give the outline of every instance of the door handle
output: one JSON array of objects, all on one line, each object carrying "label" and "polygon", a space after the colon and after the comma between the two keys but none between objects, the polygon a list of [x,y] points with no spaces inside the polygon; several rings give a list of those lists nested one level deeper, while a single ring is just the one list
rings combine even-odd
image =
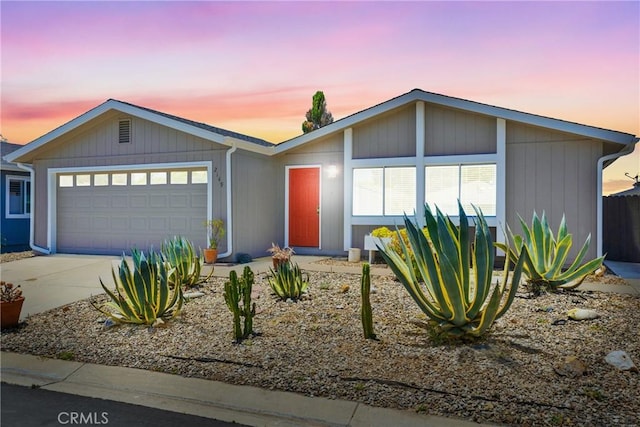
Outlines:
[{"label": "door handle", "polygon": [[316,212],[319,216],[320,211],[320,207],[318,206],[316,210]]}]

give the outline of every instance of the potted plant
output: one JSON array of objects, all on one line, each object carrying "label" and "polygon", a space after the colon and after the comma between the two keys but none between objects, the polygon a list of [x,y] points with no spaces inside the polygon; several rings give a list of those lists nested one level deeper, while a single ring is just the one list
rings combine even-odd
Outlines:
[{"label": "potted plant", "polygon": [[14,327],[18,325],[21,310],[24,300],[20,286],[14,286],[13,284],[2,281],[0,284],[0,295],[1,299],[0,306],[0,328],[4,329]]},{"label": "potted plant", "polygon": [[272,254],[273,267],[277,270],[278,266],[289,262],[291,257],[294,253],[293,249],[289,247],[280,248],[278,244],[272,243],[272,247],[266,251]]},{"label": "potted plant", "polygon": [[216,263],[218,252],[218,242],[225,236],[224,221],[221,219],[213,219],[205,222],[207,230],[208,240],[208,248],[204,250],[205,263],[212,264]]}]

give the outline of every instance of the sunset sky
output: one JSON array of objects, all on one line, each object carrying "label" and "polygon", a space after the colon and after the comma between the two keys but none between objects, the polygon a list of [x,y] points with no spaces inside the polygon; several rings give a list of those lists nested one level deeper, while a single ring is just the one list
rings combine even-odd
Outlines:
[{"label": "sunset sky", "polygon": [[[640,2],[249,2],[179,1],[109,2],[5,1],[0,2],[1,38],[1,134],[11,142],[28,143],[110,98],[114,98],[276,142],[298,136],[313,93],[321,89],[336,120],[416,88],[508,108],[640,135]],[[632,182],[623,173],[640,174],[640,147],[633,154],[621,159],[605,171],[605,193],[631,188]]]}]

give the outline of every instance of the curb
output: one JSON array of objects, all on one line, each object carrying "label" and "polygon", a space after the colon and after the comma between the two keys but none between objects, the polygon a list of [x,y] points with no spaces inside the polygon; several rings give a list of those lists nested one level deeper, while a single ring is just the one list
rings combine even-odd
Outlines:
[{"label": "curb", "polygon": [[289,392],[265,390],[257,387],[232,385],[216,381],[183,377],[169,374],[136,369],[60,360],[14,353],[2,352],[1,369],[2,381],[7,383],[90,397],[110,400],[253,426],[306,426],[349,427],[382,426],[412,427],[423,426],[461,427],[482,425],[468,421],[419,414],[409,411],[373,407],[357,402],[305,396]]}]

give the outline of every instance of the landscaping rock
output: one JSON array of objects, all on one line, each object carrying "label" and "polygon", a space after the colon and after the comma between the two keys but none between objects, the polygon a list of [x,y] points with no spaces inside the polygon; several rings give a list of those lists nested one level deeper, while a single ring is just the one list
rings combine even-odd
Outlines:
[{"label": "landscaping rock", "polygon": [[573,308],[567,312],[568,317],[573,320],[591,320],[600,317],[598,313],[594,310],[588,309]]},{"label": "landscaping rock", "polygon": [[638,369],[633,362],[630,357],[626,352],[619,350],[610,352],[605,358],[605,361],[620,370],[623,371],[629,370],[634,372],[638,372]]},{"label": "landscaping rock", "polygon": [[558,365],[554,368],[555,372],[559,375],[574,378],[584,375],[587,371],[587,367],[585,363],[580,360],[575,356],[572,355],[565,358],[564,362]]}]

